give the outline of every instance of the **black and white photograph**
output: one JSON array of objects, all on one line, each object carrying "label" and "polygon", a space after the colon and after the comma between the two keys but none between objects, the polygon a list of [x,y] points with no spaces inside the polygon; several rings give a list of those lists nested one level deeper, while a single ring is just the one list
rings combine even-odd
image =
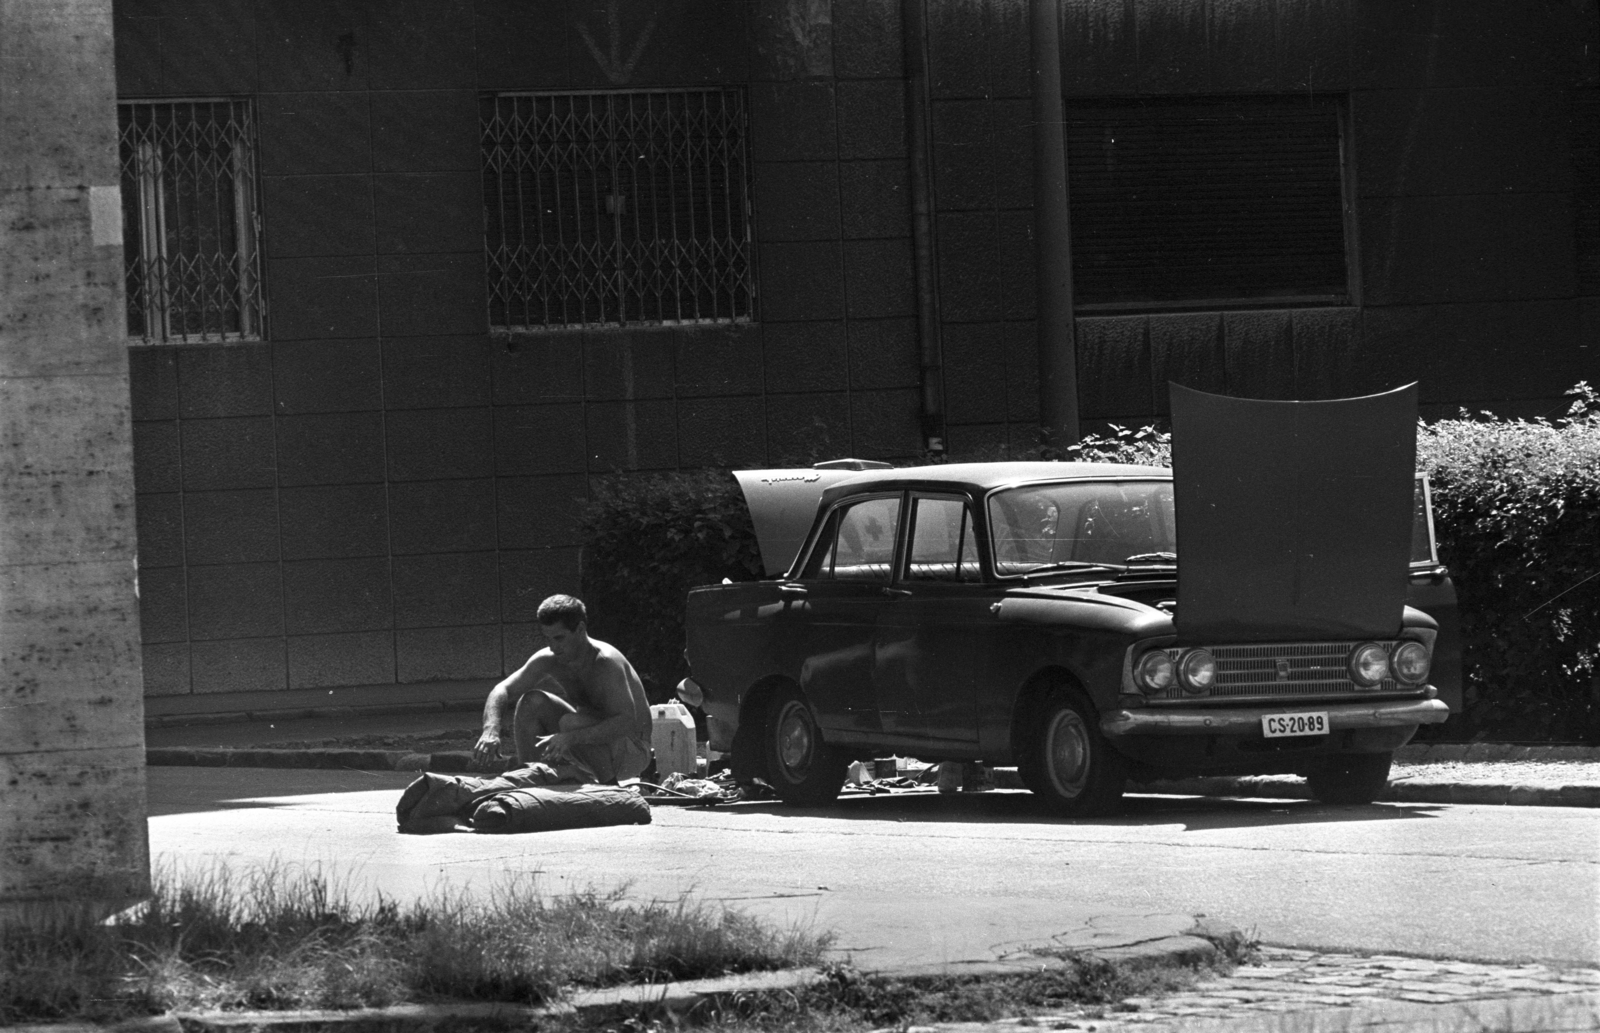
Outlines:
[{"label": "black and white photograph", "polygon": [[0,1027],[54,1033],[1600,1033],[1600,0],[0,0]]}]

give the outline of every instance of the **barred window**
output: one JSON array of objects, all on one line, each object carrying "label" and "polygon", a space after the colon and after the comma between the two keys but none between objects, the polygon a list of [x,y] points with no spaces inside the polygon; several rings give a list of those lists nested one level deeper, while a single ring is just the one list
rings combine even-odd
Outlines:
[{"label": "barred window", "polygon": [[250,101],[238,99],[129,101],[118,104],[128,335],[146,342],[179,342],[261,338],[263,317],[254,146],[255,130]]},{"label": "barred window", "polygon": [[1339,304],[1348,298],[1340,109],[1337,102],[1301,98],[1233,97],[1218,99],[1162,99],[1074,104],[1068,110],[1067,136],[1075,293],[1080,306],[1159,307],[1241,302]]},{"label": "barred window", "polygon": [[490,326],[501,329],[522,329],[749,321],[753,306],[745,105],[742,89],[716,88],[593,93],[499,94],[482,99],[485,217]]}]

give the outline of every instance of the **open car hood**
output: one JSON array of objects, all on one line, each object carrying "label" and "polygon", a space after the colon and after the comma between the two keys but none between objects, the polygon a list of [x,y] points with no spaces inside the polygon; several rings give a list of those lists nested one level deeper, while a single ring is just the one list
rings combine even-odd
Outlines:
[{"label": "open car hood", "polygon": [[822,494],[830,486],[859,472],[854,470],[827,470],[811,468],[734,471],[752,517],[765,574],[770,577],[781,575],[789,569],[814,521]]},{"label": "open car hood", "polygon": [[1179,634],[1189,641],[1238,642],[1295,639],[1392,637],[1401,625],[1412,548],[1417,406],[1416,385],[1366,397],[1308,402],[1261,401],[1218,396],[1171,384],[1173,464],[1179,559],[1176,623]]}]

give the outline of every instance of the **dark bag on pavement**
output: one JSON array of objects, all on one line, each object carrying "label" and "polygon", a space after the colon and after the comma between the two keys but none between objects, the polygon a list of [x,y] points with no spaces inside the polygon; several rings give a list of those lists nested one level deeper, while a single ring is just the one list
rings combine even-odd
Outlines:
[{"label": "dark bag on pavement", "polygon": [[652,821],[649,803],[631,790],[612,785],[591,784],[574,786],[567,785],[509,790],[487,797],[477,804],[471,815],[471,824],[478,831],[496,833],[519,833],[631,824],[648,824]]},{"label": "dark bag on pavement", "polygon": [[[477,829],[500,832],[534,831],[650,822],[648,804],[631,792],[614,786],[587,784],[594,775],[581,765],[562,761],[558,766],[537,762],[490,778],[425,772],[404,791],[396,809],[398,831],[404,834],[430,834]],[[559,799],[550,800],[541,795],[515,799],[484,811],[482,804],[515,794],[555,794]],[[488,824],[478,824],[479,810]],[[643,809],[642,819],[630,802]],[[618,792],[629,800],[618,799]]]},{"label": "dark bag on pavement", "polygon": [[475,804],[486,797],[512,789],[569,782],[580,783],[585,772],[576,770],[564,772],[545,764],[535,763],[492,777],[464,776],[425,772],[404,791],[396,809],[399,831],[408,835],[455,831],[458,824],[468,819]]}]

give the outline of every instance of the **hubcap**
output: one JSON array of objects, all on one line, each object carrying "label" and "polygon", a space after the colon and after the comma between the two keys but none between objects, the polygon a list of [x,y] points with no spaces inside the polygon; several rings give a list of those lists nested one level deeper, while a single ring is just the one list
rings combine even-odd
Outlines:
[{"label": "hubcap", "polygon": [[813,726],[803,704],[792,701],[786,704],[780,716],[777,728],[777,750],[779,759],[787,774],[797,778],[803,775],[809,764],[814,743]]},{"label": "hubcap", "polygon": [[1083,792],[1088,783],[1091,752],[1088,730],[1079,714],[1075,711],[1068,709],[1058,712],[1047,731],[1047,754],[1050,778],[1059,792],[1068,797],[1075,797]]}]

